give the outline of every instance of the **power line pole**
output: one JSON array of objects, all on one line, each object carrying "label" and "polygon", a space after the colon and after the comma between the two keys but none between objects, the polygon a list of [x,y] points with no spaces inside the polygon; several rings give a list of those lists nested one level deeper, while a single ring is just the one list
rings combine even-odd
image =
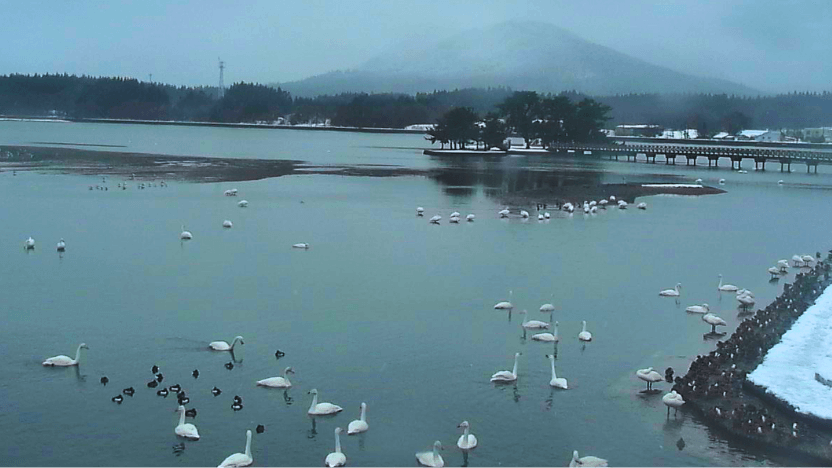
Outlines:
[{"label": "power line pole", "polygon": [[223,74],[225,66],[225,63],[219,58],[218,57],[219,65],[219,71],[220,69],[219,78],[219,90],[218,95],[220,99],[224,96],[224,89]]},{"label": "power line pole", "polygon": [[150,73],[149,76],[149,82],[152,83],[152,73]]}]

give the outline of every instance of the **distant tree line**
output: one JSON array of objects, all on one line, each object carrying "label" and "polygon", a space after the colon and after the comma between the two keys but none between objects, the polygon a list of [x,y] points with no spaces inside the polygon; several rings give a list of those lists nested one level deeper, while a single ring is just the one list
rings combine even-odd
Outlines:
[{"label": "distant tree line", "polygon": [[504,148],[504,140],[512,132],[524,138],[528,149],[534,140],[547,149],[557,143],[572,142],[583,143],[597,141],[606,137],[602,130],[609,117],[610,107],[587,97],[574,104],[566,95],[541,95],[533,91],[520,91],[512,94],[496,107],[500,111],[487,113],[482,120],[471,107],[459,107],[452,109],[439,118],[426,137],[432,143],[439,142],[444,149],[446,143],[452,148],[464,149],[468,142],[475,142],[478,149],[482,145],[486,151],[494,147]]},{"label": "distant tree line", "polygon": [[[50,113],[80,118],[109,118],[231,122],[274,122],[282,117],[290,123],[322,123],[328,120],[334,125],[361,127],[398,127],[435,122],[453,108],[466,107],[482,117],[492,112],[502,115],[501,105],[516,93],[507,88],[441,90],[413,95],[350,93],[296,99],[280,88],[252,83],[237,83],[226,89],[223,99],[218,99],[218,87],[180,87],[120,77],[110,78],[61,74],[29,75],[13,74],[0,77],[0,115],[43,115]],[[694,128],[707,137],[723,130],[732,133],[748,128],[795,129],[832,125],[832,93],[794,93],[771,96],[746,97],[721,94],[635,94],[591,97],[596,103],[612,107],[606,128],[621,124],[656,124],[666,128]],[[564,97],[577,104],[589,96],[572,91],[542,97],[549,112],[556,111],[554,97]],[[530,130],[518,124],[513,126],[518,133]]]}]

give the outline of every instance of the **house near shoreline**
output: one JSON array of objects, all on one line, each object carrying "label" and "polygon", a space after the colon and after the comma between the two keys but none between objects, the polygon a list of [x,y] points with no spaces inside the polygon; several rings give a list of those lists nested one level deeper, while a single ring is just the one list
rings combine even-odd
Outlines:
[{"label": "house near shoreline", "polygon": [[615,135],[618,136],[654,137],[662,134],[664,130],[663,126],[652,124],[623,124],[621,125],[617,125],[615,129]]},{"label": "house near shoreline", "polygon": [[782,141],[782,136],[780,130],[743,130],[737,134],[737,140],[747,140],[765,142],[777,142]]},{"label": "house near shoreline", "polygon": [[816,128],[805,128],[803,131],[804,139],[809,140],[819,140],[823,139],[826,142],[832,142],[832,127],[820,127]]}]

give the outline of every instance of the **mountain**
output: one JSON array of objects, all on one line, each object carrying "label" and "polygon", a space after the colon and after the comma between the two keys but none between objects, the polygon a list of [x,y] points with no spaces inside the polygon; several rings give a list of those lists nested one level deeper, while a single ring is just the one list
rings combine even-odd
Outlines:
[{"label": "mountain", "polygon": [[638,59],[586,40],[557,26],[540,22],[510,21],[482,29],[471,30],[431,44],[411,44],[380,54],[353,70],[331,72],[279,85],[294,95],[307,96],[345,92],[395,92],[410,93],[470,87],[509,87],[515,90],[532,90],[542,92],[557,92],[575,90],[592,95],[603,95],[633,93],[718,93],[756,95],[758,91],[743,85],[725,80],[688,75]]}]

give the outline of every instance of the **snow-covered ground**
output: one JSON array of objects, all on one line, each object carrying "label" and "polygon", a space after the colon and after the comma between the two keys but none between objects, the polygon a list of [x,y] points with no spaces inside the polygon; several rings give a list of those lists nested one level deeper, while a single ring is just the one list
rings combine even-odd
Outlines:
[{"label": "snow-covered ground", "polygon": [[822,294],[804,313],[782,337],[781,341],[770,349],[763,361],[748,377],[751,382],[767,388],[767,392],[790,403],[800,412],[814,415],[823,418],[832,419],[832,389],[816,380],[814,375],[818,373],[826,379],[832,379],[832,286],[830,286]]}]

